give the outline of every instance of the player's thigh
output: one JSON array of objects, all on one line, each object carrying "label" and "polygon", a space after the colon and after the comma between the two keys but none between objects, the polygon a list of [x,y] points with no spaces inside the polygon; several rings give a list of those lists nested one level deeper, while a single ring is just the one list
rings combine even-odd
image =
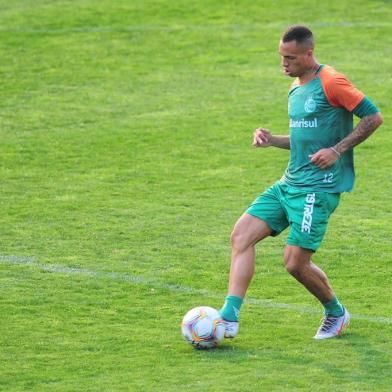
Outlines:
[{"label": "player's thigh", "polygon": [[234,246],[238,248],[246,248],[250,246],[255,244],[268,236],[272,235],[273,232],[266,222],[261,219],[251,215],[245,212],[238,220],[235,225],[233,231],[231,235],[231,241]]},{"label": "player's thigh", "polygon": [[271,234],[269,235],[275,236],[279,234],[288,227],[289,223],[285,207],[282,203],[286,190],[279,182],[277,182],[256,198],[249,208],[245,212],[265,222],[271,230]]}]

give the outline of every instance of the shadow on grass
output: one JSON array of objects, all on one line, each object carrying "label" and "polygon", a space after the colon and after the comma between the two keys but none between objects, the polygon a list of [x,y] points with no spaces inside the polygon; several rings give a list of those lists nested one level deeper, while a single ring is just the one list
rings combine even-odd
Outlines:
[{"label": "shadow on grass", "polygon": [[[349,359],[358,370],[358,379],[367,380],[372,377],[382,383],[389,378],[390,369],[392,369],[391,348],[391,343],[389,338],[390,334],[380,335],[376,335],[371,339],[372,335],[358,333],[350,331],[345,333],[342,337],[320,341],[309,340],[309,344],[304,344],[302,355],[302,363],[306,363],[313,364],[329,370],[336,374],[341,373],[348,370],[343,368],[339,368],[340,359]],[[290,345],[283,349],[279,346],[268,344],[264,347],[256,347],[251,345],[250,342],[245,347],[243,339],[241,342],[224,341],[221,345],[214,349],[210,350],[195,350],[211,358],[234,361],[241,359],[260,356],[272,358],[290,362],[292,355]],[[323,350],[329,359],[324,361],[322,359],[309,356],[309,352]],[[329,360],[335,356],[338,356],[335,361]]]},{"label": "shadow on grass", "polygon": [[392,386],[392,379],[390,373],[392,368],[391,349],[390,330],[389,334],[383,335],[379,334],[376,329],[373,333],[378,342],[377,347],[368,337],[372,335],[366,335],[354,332],[352,332],[343,338],[346,346],[349,346],[352,351],[356,354],[356,360],[364,375],[374,379],[379,379],[380,381],[384,378],[387,378]]}]

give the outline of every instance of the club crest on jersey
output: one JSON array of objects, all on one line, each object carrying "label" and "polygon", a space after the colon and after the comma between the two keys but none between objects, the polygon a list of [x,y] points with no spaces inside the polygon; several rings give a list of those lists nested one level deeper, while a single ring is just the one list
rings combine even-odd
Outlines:
[{"label": "club crest on jersey", "polygon": [[307,113],[311,113],[315,111],[317,106],[315,101],[312,96],[311,96],[307,98],[304,105],[304,109]]}]

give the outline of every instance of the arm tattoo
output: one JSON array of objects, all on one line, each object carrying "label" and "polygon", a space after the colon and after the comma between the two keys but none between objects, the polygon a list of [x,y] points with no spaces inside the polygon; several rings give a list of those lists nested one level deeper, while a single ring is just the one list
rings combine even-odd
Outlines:
[{"label": "arm tattoo", "polygon": [[377,128],[381,124],[379,120],[379,116],[377,112],[377,114],[367,116],[362,118],[358,124],[350,134],[334,146],[335,149],[341,154],[342,154],[356,146],[368,138]]}]

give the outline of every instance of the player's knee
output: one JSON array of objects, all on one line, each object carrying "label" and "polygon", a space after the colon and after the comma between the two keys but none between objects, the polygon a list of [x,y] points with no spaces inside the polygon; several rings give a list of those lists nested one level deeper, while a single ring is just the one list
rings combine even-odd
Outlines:
[{"label": "player's knee", "polygon": [[301,264],[298,261],[294,256],[294,255],[289,252],[285,252],[284,257],[285,266],[288,273],[294,276],[297,276],[300,272],[301,268]]},{"label": "player's knee", "polygon": [[234,229],[231,234],[230,236],[230,240],[232,248],[236,248],[240,247],[240,246],[242,239],[241,240],[242,235],[241,234],[238,230]]},{"label": "player's knee", "polygon": [[293,276],[298,276],[300,273],[300,268],[298,264],[294,262],[290,262],[292,263],[286,263],[286,271]]},{"label": "player's knee", "polygon": [[308,250],[299,247],[287,246],[284,253],[284,260],[287,271],[292,275],[297,278],[298,278],[304,274],[309,265],[312,252]]},{"label": "player's knee", "polygon": [[239,230],[235,228],[231,234],[230,238],[232,250],[235,252],[240,252],[246,249],[248,245],[247,246],[248,242],[246,236],[246,235]]}]

